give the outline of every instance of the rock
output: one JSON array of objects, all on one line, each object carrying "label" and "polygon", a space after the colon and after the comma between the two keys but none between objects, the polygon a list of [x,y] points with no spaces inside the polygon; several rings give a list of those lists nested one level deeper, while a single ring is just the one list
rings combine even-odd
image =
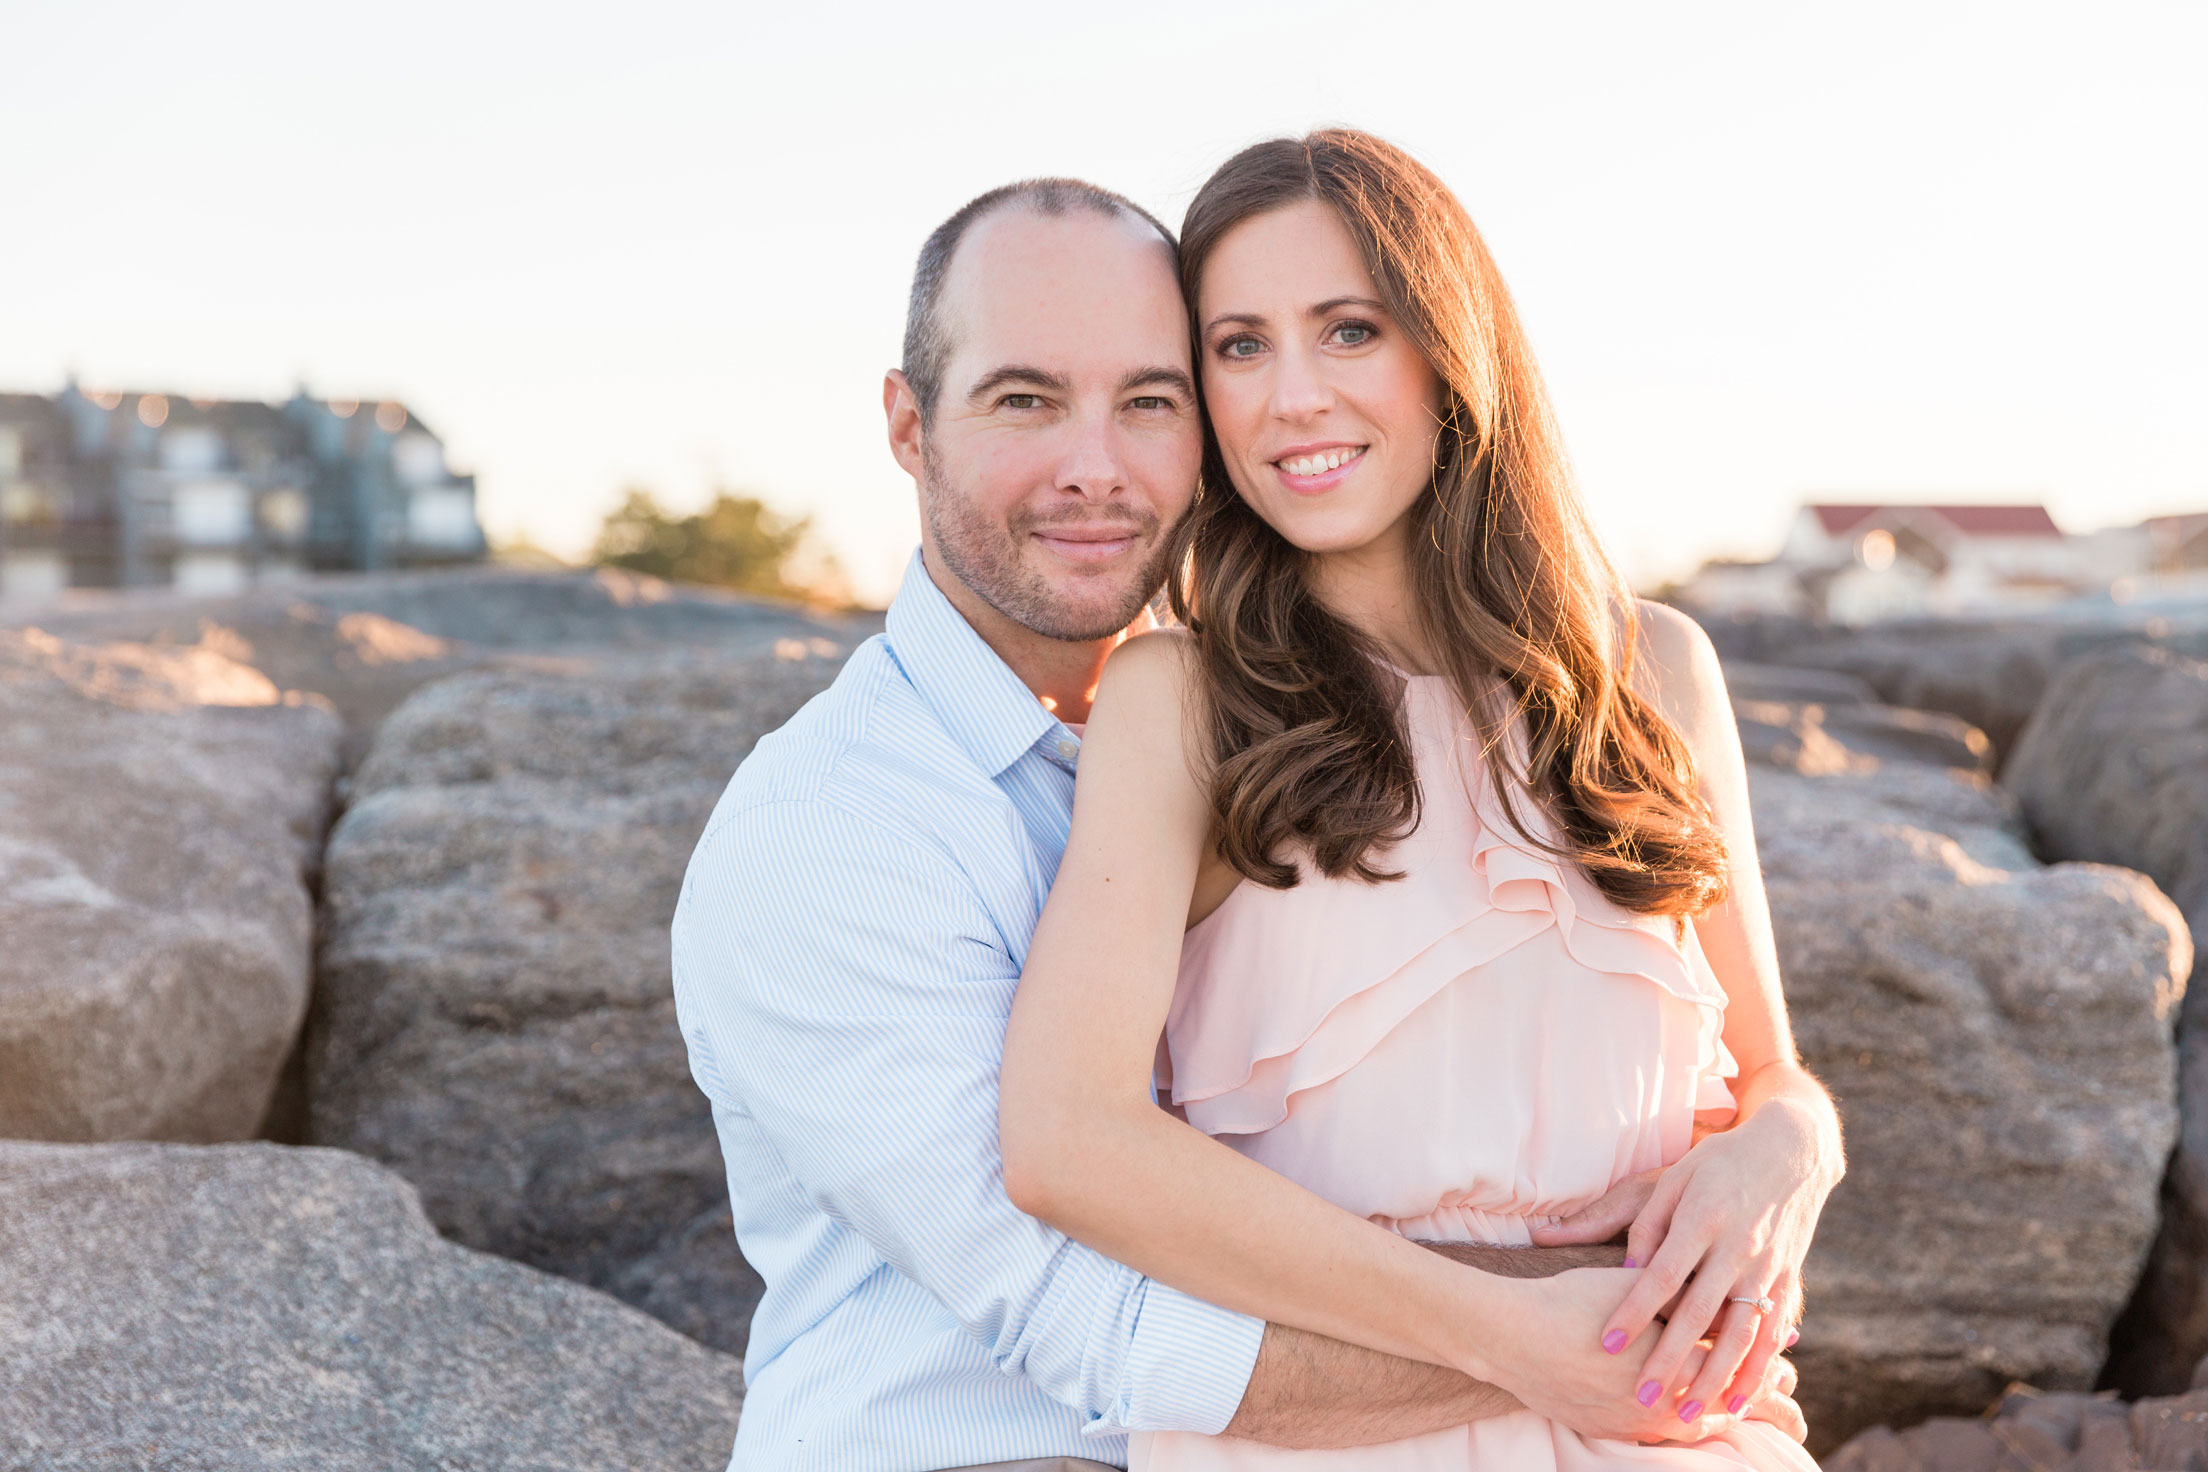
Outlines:
[{"label": "rock", "polygon": [[1850,1173],[1831,1199],[1805,1270],[1807,1315],[1795,1354],[1816,1449],[1869,1425],[1977,1409],[2013,1380],[2086,1389],[2154,1231],[2156,1182],[2176,1126],[2170,1033],[2191,949],[2177,910],[2141,875],[2090,864],[2038,865],[2025,845],[2012,803],[1986,776],[1984,738],[1954,723],[1903,710],[1740,701],[1756,825],[1792,1021],[1806,1063],[1834,1092],[1846,1123]]},{"label": "rock", "polygon": [[2138,643],[2158,644],[2195,657],[2208,656],[2208,612],[2110,604],[2077,606],[2040,615],[1900,619],[1853,628],[1814,624],[1796,618],[1711,619],[1706,626],[1728,661],[1759,662],[1845,674],[1871,685],[1879,698],[1896,706],[1949,713],[1981,729],[1991,741],[1997,763],[2005,760],[2059,667],[2077,654]]},{"label": "rock", "polygon": [[317,580],[310,594],[316,605],[336,615],[366,614],[401,622],[434,638],[486,649],[555,652],[695,646],[731,651],[764,648],[779,639],[807,640],[820,637],[852,643],[879,628],[879,616],[831,617],[788,604],[693,585],[677,584],[611,567],[544,572],[481,566],[461,571],[389,574],[361,578]]},{"label": "rock", "polygon": [[1815,776],[1835,775],[1848,770],[1874,771],[1886,761],[1910,762],[1990,774],[1990,745],[1983,733],[1954,716],[1860,702],[1835,704],[1746,699],[1734,696],[1736,719],[1750,760]]},{"label": "rock", "polygon": [[[2084,655],[2063,666],[2023,734],[2005,774],[2042,852],[2055,856],[2121,863],[2151,875],[2180,906],[2198,943],[2208,939],[2208,666],[2163,650],[2136,646]],[[2133,1395],[2171,1393],[2185,1384],[2186,1367],[2208,1354],[2208,977],[2196,970],[2180,1022],[2181,1137],[2166,1180],[2163,1228],[2138,1292],[2117,1329],[2105,1382]]]},{"label": "rock", "polygon": [[622,673],[473,672],[422,689],[385,722],[328,847],[324,944],[308,1052],[309,1140],[367,1153],[417,1185],[431,1220],[460,1241],[605,1288],[715,1347],[739,1349],[760,1287],[734,1243],[722,1159],[706,1101],[690,1077],[672,1002],[667,933],[690,852],[731,772],[755,742],[828,682],[837,664],[799,650],[795,659],[718,660],[696,655]]},{"label": "rock", "polygon": [[1727,688],[1736,700],[1828,703],[1838,705],[1878,703],[1878,695],[1866,680],[1840,671],[1782,666],[1739,660],[1726,660],[1723,667]]},{"label": "rock", "polygon": [[339,724],[325,707],[283,695],[265,676],[209,648],[165,649],[119,642],[79,646],[33,629],[0,632],[0,726],[7,734],[0,774],[0,1090],[0,1137],[79,1142],[145,1139],[209,1142],[251,1138],[268,1113],[280,1070],[307,1008],[313,917],[309,892],[338,759]]},{"label": "rock", "polygon": [[[842,651],[879,628],[879,617],[818,615],[784,604],[662,581],[616,569],[528,571],[489,565],[444,570],[322,576],[225,595],[191,595],[163,589],[73,593],[69,605],[15,613],[68,640],[146,642],[174,651],[204,649],[252,666],[283,689],[325,695],[346,725],[345,767],[357,766],[378,723],[412,691],[436,677],[488,666],[587,669],[614,656],[626,661],[695,646],[730,652],[767,650],[778,641],[822,640]],[[0,626],[11,620],[7,606],[0,603]]]},{"label": "rock", "polygon": [[1803,663],[1849,673],[1868,682],[1893,705],[1949,713],[1981,729],[1997,749],[2006,750],[2035,706],[2058,659],[2059,631],[2035,628],[1992,631],[1970,626],[1890,629],[1882,625],[1820,647],[1789,653]]},{"label": "rock", "polygon": [[1968,1420],[1940,1418],[1900,1432],[1880,1426],[1864,1432],[1823,1462],[1826,1472],[2132,1472],[2136,1469],[2196,1469],[2208,1467],[2208,1389],[2127,1404],[2111,1395],[2049,1394],[2016,1385],[1983,1417]]},{"label": "rock", "polygon": [[719,1468],[728,1457],[741,1404],[740,1365],[591,1290],[439,1239],[401,1179],[344,1152],[257,1145],[0,1145],[0,1423],[5,1465],[49,1472],[284,1472],[384,1472],[388,1469],[607,1469]]}]

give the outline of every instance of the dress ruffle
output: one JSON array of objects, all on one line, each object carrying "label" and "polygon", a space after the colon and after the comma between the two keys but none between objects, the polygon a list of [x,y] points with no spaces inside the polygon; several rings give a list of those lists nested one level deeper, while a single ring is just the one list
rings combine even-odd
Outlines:
[{"label": "dress ruffle", "polygon": [[[1420,826],[1382,860],[1404,877],[1377,885],[1324,881],[1305,865],[1305,882],[1283,892],[1245,882],[1185,938],[1180,983],[1167,1025],[1174,1099],[1192,1124],[1210,1134],[1255,1134],[1286,1119],[1292,1096],[1340,1077],[1444,987],[1537,937],[1554,930],[1571,962],[1591,972],[1638,979],[1700,1010],[1696,1110],[1703,1123],[1722,1123],[1736,1107],[1726,1080],[1739,1072],[1720,1036],[1726,999],[1689,924],[1624,910],[1580,871],[1535,847],[1513,826],[1482,766],[1478,737],[1439,680],[1414,679],[1405,698],[1425,704],[1409,720],[1421,774],[1455,773],[1470,801],[1427,800]],[[1554,833],[1543,814],[1528,812],[1524,826],[1547,841]],[[1294,907],[1294,923],[1282,923],[1283,907]]]}]

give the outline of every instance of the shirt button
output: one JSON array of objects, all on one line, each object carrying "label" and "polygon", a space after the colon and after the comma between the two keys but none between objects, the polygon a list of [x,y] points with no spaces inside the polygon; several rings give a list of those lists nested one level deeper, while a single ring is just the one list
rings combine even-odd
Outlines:
[{"label": "shirt button", "polygon": [[1077,744],[1071,740],[1061,739],[1057,744],[1057,753],[1064,758],[1071,759],[1075,757],[1079,749]]}]

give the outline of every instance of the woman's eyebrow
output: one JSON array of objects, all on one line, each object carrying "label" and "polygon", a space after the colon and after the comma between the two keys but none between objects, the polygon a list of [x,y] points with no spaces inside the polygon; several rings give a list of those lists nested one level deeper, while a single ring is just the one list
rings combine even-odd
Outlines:
[{"label": "woman's eyebrow", "polygon": [[1265,319],[1262,315],[1251,313],[1222,313],[1211,319],[1204,328],[1207,333],[1223,325],[1234,325],[1250,327],[1262,327],[1265,323]]},{"label": "woman's eyebrow", "polygon": [[1347,307],[1355,307],[1384,313],[1387,309],[1384,303],[1371,298],[1358,296],[1339,296],[1316,304],[1307,311],[1308,316],[1325,316]]}]

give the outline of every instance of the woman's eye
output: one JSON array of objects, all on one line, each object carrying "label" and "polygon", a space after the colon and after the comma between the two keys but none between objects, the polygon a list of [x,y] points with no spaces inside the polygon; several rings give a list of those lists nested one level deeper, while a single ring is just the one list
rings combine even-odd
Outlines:
[{"label": "woman's eye", "polygon": [[1218,349],[1222,356],[1230,358],[1245,358],[1254,356],[1261,351],[1261,344],[1252,336],[1239,336],[1224,341]]},{"label": "woman's eye", "polygon": [[1042,401],[1039,395],[1029,394],[1013,394],[1006,396],[1000,401],[1003,407],[1016,410],[1032,409],[1041,407]]},{"label": "woman's eye", "polygon": [[1335,333],[1337,341],[1346,346],[1357,346],[1369,341],[1374,334],[1372,328],[1366,324],[1346,323],[1336,328]]}]

